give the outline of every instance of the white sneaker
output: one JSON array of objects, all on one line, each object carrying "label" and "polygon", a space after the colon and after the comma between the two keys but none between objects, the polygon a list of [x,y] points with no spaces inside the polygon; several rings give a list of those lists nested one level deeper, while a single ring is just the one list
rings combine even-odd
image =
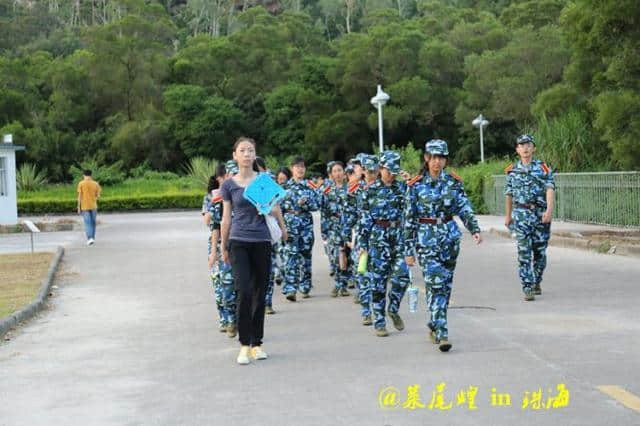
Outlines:
[{"label": "white sneaker", "polygon": [[89,246],[93,245],[95,241],[94,240],[92,237],[91,240],[90,238],[87,242],[88,247]]},{"label": "white sneaker", "polygon": [[237,363],[242,365],[246,365],[250,363],[249,354],[249,346],[241,346],[241,348],[237,358]]},{"label": "white sneaker", "polygon": [[262,350],[261,346],[258,346],[251,348],[251,353],[252,357],[256,360],[263,360],[268,358],[268,355]]}]

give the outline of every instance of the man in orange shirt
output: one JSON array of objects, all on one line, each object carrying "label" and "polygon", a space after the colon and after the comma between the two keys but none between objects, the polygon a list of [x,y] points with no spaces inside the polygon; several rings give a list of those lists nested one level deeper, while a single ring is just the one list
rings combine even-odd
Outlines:
[{"label": "man in orange shirt", "polygon": [[83,179],[77,186],[78,198],[77,210],[79,214],[82,214],[85,225],[85,231],[87,238],[87,245],[92,245],[95,241],[95,236],[97,209],[97,199],[100,197],[101,189],[100,185],[92,179],[92,170],[85,170],[83,173]]}]

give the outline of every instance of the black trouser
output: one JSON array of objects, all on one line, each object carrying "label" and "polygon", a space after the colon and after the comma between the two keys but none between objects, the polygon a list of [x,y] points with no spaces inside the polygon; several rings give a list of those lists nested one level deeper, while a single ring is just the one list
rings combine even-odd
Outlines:
[{"label": "black trouser", "polygon": [[234,240],[230,240],[230,259],[236,292],[237,309],[236,314],[240,344],[244,345],[261,346],[264,331],[265,295],[268,284],[271,268],[271,242],[246,242]]}]

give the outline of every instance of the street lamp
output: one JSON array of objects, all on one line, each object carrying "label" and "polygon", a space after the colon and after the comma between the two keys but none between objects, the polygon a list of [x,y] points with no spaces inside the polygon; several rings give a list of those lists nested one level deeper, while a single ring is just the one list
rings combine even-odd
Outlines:
[{"label": "street lamp", "polygon": [[371,104],[378,109],[378,118],[379,140],[379,146],[380,152],[383,152],[383,135],[382,112],[382,108],[390,98],[388,94],[382,91],[381,85],[377,85],[377,92],[375,96],[371,98]]},{"label": "street lamp", "polygon": [[481,162],[484,162],[484,158],[483,137],[483,128],[487,126],[490,123],[481,114],[472,121],[472,125],[479,128],[480,130],[480,144]]}]

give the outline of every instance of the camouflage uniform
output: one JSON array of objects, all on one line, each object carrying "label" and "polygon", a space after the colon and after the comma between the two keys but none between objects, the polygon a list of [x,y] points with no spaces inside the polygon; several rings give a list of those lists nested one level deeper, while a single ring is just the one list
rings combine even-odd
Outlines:
[{"label": "camouflage uniform", "polygon": [[332,182],[324,188],[321,194],[321,211],[325,218],[327,225],[326,233],[322,239],[327,241],[327,252],[334,275],[335,279],[335,289],[332,295],[337,295],[337,291],[346,296],[349,294],[346,289],[348,283],[349,275],[348,271],[339,270],[339,257],[344,244],[340,227],[340,218],[343,208],[344,193],[348,190],[347,184],[339,185]]},{"label": "camouflage uniform", "polygon": [[[319,204],[315,185],[309,181],[305,180],[298,182],[291,178],[284,186],[288,193],[281,203],[288,235],[288,239],[284,245],[285,255],[285,267],[283,293],[287,295],[295,294],[298,290],[305,295],[309,293],[312,287],[311,274],[312,262],[311,257],[314,240],[312,211],[318,210]],[[303,205],[298,204],[301,199],[307,199]]]},{"label": "camouflage uniform", "polygon": [[[513,208],[511,217],[513,221],[513,230],[516,234],[519,269],[519,275],[524,293],[530,294],[539,289],[546,263],[546,251],[550,234],[550,223],[543,224],[541,220],[543,214],[547,207],[546,192],[548,188],[555,189],[555,185],[552,171],[545,163],[539,160],[533,160],[527,167],[520,160],[515,165],[510,165],[505,171],[507,175],[506,180],[505,194],[512,197]],[[535,143],[532,137],[528,135],[521,135],[516,143]]]},{"label": "camouflage uniform", "polygon": [[[406,182],[408,186],[405,201],[405,256],[413,256],[414,246],[418,261],[422,269],[427,291],[427,303],[430,313],[428,326],[434,334],[436,340],[448,339],[447,310],[451,293],[453,276],[459,251],[461,232],[452,217],[458,215],[468,230],[473,234],[481,232],[460,178],[443,170],[438,178],[434,179],[426,172]],[[430,154],[448,156],[448,149],[445,141],[433,140],[426,143],[426,152]]]},{"label": "camouflage uniform", "polygon": [[[366,274],[365,275],[357,273],[357,269],[360,249],[359,238],[360,231],[359,230],[363,204],[362,194],[367,187],[367,183],[363,180],[354,184],[350,185],[345,195],[344,206],[344,210],[341,220],[342,237],[344,242],[353,241],[353,246],[351,250],[352,270],[352,277],[356,282],[358,294],[358,298],[362,308],[361,313],[362,317],[369,317],[371,314],[371,291]],[[377,156],[365,154],[358,154],[357,159],[363,166],[369,170],[376,170],[378,166]]]},{"label": "camouflage uniform", "polygon": [[[400,303],[409,283],[409,269],[404,258],[403,212],[406,187],[405,183],[395,180],[389,187],[379,179],[362,191],[362,207],[359,226],[359,249],[368,252],[367,275],[367,283],[370,288],[374,315],[374,328],[383,329],[386,325],[385,314],[387,291],[387,281],[391,281],[391,288],[389,294],[389,313],[398,314]],[[400,155],[392,151],[384,151],[380,156],[380,166],[386,168],[392,173],[397,174],[400,170],[399,163]]]},{"label": "camouflage uniform", "polygon": [[[211,277],[222,327],[235,324],[236,308],[236,295],[232,273],[231,266],[223,262],[221,255],[220,239],[215,242],[217,250],[218,259],[211,273]],[[210,227],[210,231],[219,230],[222,218],[222,196],[216,193],[212,198],[208,209],[211,215]],[[210,236],[209,253],[211,255],[211,238]]]},{"label": "camouflage uniform", "polygon": [[[332,180],[328,177],[318,189],[317,191],[320,203],[320,223],[321,237],[324,251],[329,260],[330,270],[330,275],[335,277],[335,274],[338,269],[336,264],[333,260],[329,239],[329,231],[331,224],[331,214],[324,203],[324,194],[333,184]],[[330,173],[331,167],[336,163],[332,161],[327,164],[327,172]]]}]

